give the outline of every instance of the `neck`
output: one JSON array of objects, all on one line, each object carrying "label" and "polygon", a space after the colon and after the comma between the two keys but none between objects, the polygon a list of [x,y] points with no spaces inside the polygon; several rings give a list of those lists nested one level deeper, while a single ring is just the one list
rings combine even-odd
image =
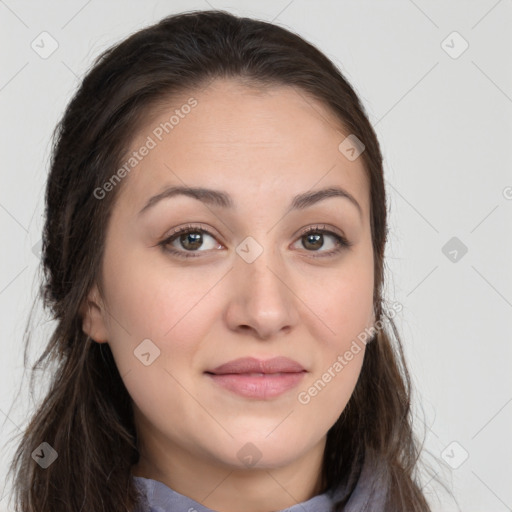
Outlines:
[{"label": "neck", "polygon": [[210,509],[225,512],[237,512],[241,510],[248,512],[267,512],[285,509],[316,496],[324,491],[324,484],[322,480],[322,462],[325,445],[325,437],[320,442],[300,458],[285,466],[269,468],[243,468],[224,465],[215,460],[199,459],[191,454],[183,451],[181,447],[173,446],[164,450],[162,446],[147,447],[140,450],[140,460],[132,468],[132,475],[160,481],[175,491],[192,499]]}]

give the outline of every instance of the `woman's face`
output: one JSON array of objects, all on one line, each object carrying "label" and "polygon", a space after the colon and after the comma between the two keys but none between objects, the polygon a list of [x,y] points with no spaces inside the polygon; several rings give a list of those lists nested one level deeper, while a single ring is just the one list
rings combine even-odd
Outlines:
[{"label": "woman's face", "polygon": [[[83,328],[95,341],[108,341],[125,385],[133,401],[139,440],[150,464],[163,469],[166,457],[189,457],[227,468],[275,468],[288,465],[310,453],[322,454],[327,432],[345,408],[359,376],[365,347],[353,348],[358,335],[373,324],[373,258],[369,211],[369,186],[361,158],[349,158],[338,147],[349,133],[340,131],[332,114],[318,102],[288,86],[256,90],[232,81],[216,80],[206,90],[175,99],[140,128],[127,157],[125,170],[98,194],[98,198],[121,186],[109,223],[103,263],[103,297],[92,289]],[[281,356],[295,361],[303,371],[268,365],[263,376],[251,367],[238,367],[227,372],[250,372],[221,377],[210,374],[216,367],[240,358],[269,359]],[[186,187],[204,191],[170,194],[173,187]],[[326,189],[339,189],[339,193],[318,193]],[[351,246],[344,246],[338,237],[345,238]]]}]

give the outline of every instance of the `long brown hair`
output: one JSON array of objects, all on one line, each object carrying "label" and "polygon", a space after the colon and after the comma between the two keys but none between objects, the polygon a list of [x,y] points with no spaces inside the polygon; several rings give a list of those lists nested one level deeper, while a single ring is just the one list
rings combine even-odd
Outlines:
[{"label": "long brown hair", "polygon": [[[140,123],[151,108],[172,95],[199,87],[218,77],[234,78],[253,85],[287,85],[322,102],[333,112],[346,131],[364,142],[365,149],[361,156],[370,181],[371,223],[375,276],[374,303],[377,321],[384,319],[393,328],[392,336],[385,328],[378,330],[366,349],[361,374],[347,406],[328,434],[322,473],[327,489],[345,485],[350,493],[365,461],[373,459],[384,464],[389,475],[386,511],[428,512],[429,507],[417,481],[416,470],[421,449],[413,432],[411,408],[411,385],[399,337],[392,319],[387,319],[382,296],[385,245],[387,236],[387,211],[382,158],[378,140],[356,93],[333,63],[321,52],[294,33],[269,23],[235,16],[219,10],[176,14],[136,33],[103,53],[83,80],[56,129],[45,198],[46,206],[42,249],[43,281],[40,294],[56,325],[46,347],[32,367],[31,383],[40,368],[51,378],[48,391],[24,430],[9,471],[13,473],[17,512],[123,512],[133,510],[139,497],[131,477],[131,466],[138,461],[137,439],[130,397],[119,374],[108,344],[95,342],[83,333],[80,308],[93,284],[99,283],[107,223],[120,185],[99,201],[94,192],[114,174]],[[45,441],[59,456],[46,470],[36,463],[32,453]],[[335,507],[341,511],[346,498]]]}]

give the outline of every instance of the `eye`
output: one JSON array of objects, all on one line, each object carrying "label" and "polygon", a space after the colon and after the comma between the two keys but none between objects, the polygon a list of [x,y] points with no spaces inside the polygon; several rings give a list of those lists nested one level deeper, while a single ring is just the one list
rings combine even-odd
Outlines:
[{"label": "eye", "polygon": [[326,229],[326,225],[320,226],[318,225],[309,227],[302,232],[300,237],[295,244],[299,243],[309,252],[315,252],[320,254],[310,254],[314,257],[323,257],[334,256],[344,249],[350,247],[352,244],[341,234],[336,233],[332,230]]},{"label": "eye", "polygon": [[[199,253],[224,248],[207,228],[201,226],[187,225],[176,229],[167,237],[158,244],[166,251],[181,258],[199,257]],[[300,243],[304,249],[308,252],[311,257],[325,257],[334,256],[351,245],[341,233],[333,232],[337,228],[326,229],[325,225],[320,226],[316,225],[307,228],[303,230],[299,238],[293,245],[296,249],[296,245]]]},{"label": "eye", "polygon": [[213,234],[203,227],[189,225],[174,230],[172,234],[159,243],[165,250],[180,257],[194,257],[198,256],[193,252],[204,252],[209,250],[220,249],[224,247],[217,241]]}]

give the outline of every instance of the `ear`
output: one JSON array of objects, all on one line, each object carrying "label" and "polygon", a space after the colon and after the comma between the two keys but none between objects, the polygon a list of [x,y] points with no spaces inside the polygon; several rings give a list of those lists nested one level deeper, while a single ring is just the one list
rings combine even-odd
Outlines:
[{"label": "ear", "polygon": [[104,343],[108,341],[108,330],[105,322],[106,312],[101,299],[100,294],[96,285],[94,285],[90,291],[80,310],[82,317],[82,329],[90,338],[99,343]]}]

